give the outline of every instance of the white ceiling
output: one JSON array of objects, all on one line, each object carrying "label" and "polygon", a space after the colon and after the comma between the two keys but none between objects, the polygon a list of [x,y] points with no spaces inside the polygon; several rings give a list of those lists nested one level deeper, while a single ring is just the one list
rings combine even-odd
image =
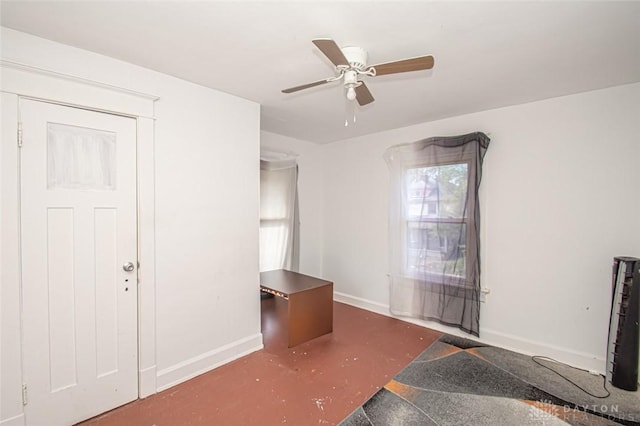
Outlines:
[{"label": "white ceiling", "polygon": [[[452,116],[622,84],[640,81],[640,2],[386,2],[354,1],[341,3],[321,1],[277,2],[125,2],[119,1],[31,2],[1,1],[1,22],[4,26],[130,62],[260,103],[262,107],[261,129],[296,138],[322,143]],[[315,38],[333,38],[340,45],[358,45],[368,50],[371,64],[426,54],[435,55],[434,70],[368,78],[367,84],[377,101],[365,107],[356,107],[357,123],[345,128],[346,102],[340,84],[329,84],[285,96],[281,89],[333,76],[332,66],[310,41]]]}]

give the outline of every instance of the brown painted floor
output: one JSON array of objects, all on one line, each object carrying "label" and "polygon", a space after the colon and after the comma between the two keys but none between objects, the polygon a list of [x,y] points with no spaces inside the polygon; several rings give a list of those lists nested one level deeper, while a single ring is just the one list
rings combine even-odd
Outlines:
[{"label": "brown painted floor", "polygon": [[83,425],[141,425],[145,426],[206,425],[274,425],[278,424],[301,425],[336,424],[368,399],[442,334],[437,332],[340,303],[334,302],[334,332],[290,349],[286,347],[286,336],[279,325],[275,299],[262,300],[262,324],[265,348],[144,400],[139,400],[83,423]]}]

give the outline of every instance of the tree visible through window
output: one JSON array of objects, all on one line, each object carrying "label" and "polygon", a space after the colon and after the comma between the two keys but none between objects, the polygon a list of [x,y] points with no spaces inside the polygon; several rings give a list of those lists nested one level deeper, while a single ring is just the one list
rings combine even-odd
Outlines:
[{"label": "tree visible through window", "polygon": [[405,173],[405,188],[406,250],[406,273],[415,276],[424,276],[430,274],[443,274],[450,275],[466,280],[466,252],[467,222],[466,211],[468,175],[468,163],[464,163],[408,168]]}]

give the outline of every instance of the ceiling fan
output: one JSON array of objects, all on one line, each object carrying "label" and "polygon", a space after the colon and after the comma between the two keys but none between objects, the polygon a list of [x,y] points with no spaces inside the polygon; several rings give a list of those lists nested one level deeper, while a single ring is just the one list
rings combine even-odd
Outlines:
[{"label": "ceiling fan", "polygon": [[434,65],[434,57],[429,55],[411,58],[368,66],[367,61],[367,51],[360,47],[350,46],[340,48],[333,39],[314,39],[313,43],[335,66],[336,76],[282,90],[283,93],[291,93],[332,82],[341,80],[345,88],[347,99],[351,101],[356,100],[361,107],[375,101],[364,81],[359,80],[359,76],[365,75],[372,77],[389,74],[431,69]]}]

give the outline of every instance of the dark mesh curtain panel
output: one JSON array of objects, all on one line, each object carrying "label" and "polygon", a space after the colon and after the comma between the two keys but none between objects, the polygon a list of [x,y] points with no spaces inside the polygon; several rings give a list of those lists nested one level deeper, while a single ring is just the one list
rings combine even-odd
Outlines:
[{"label": "dark mesh curtain panel", "polygon": [[479,132],[460,136],[431,138],[408,144],[391,147],[384,154],[391,173],[389,229],[390,241],[390,309],[393,314],[437,321],[444,324],[457,327],[475,336],[479,336],[480,280],[480,216],[478,194],[482,173],[482,162],[490,141],[485,134]]}]

